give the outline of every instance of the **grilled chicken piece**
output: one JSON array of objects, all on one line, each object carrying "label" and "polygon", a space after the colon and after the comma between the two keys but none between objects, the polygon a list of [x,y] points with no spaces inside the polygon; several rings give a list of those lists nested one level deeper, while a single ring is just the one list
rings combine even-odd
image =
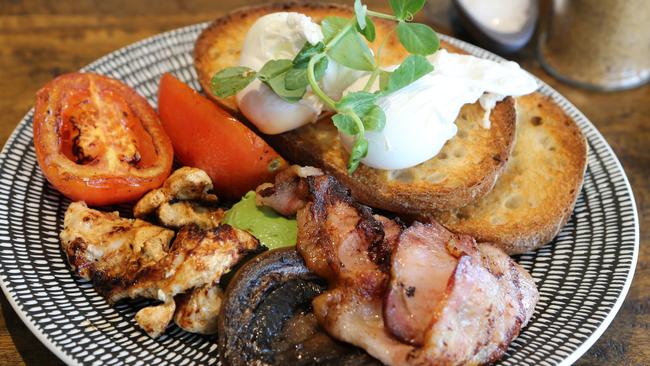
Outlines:
[{"label": "grilled chicken piece", "polygon": [[174,315],[174,322],[181,328],[190,332],[204,334],[215,334],[217,331],[217,318],[222,305],[223,293],[221,289],[217,286],[206,285],[202,287],[194,289],[192,292],[178,296],[176,300],[177,311]]},{"label": "grilled chicken piece", "polygon": [[156,338],[164,333],[174,314],[176,306],[174,301],[169,301],[160,305],[145,307],[138,311],[135,316],[135,319],[139,326],[152,338]]},{"label": "grilled chicken piece", "polygon": [[134,273],[146,266],[152,265],[165,256],[171,241],[174,235],[173,231],[152,225],[144,221],[120,218],[118,212],[102,212],[88,208],[84,202],[73,202],[67,209],[64,220],[64,228],[60,235],[61,243],[70,264],[77,274],[83,278],[93,281],[96,287],[112,287],[111,281],[124,277],[126,273]]},{"label": "grilled chicken piece", "polygon": [[174,200],[193,200],[213,202],[217,202],[217,196],[207,193],[214,188],[210,177],[203,171],[197,168],[187,167],[182,167],[171,174],[166,180],[161,188],[150,191],[137,203],[134,209],[134,215],[137,217],[144,217],[153,213],[162,203]]},{"label": "grilled chicken piece", "polygon": [[203,228],[213,228],[218,226],[223,219],[225,211],[220,208],[210,207],[200,203],[187,201],[180,201],[172,203],[166,202],[160,205],[157,210],[157,215],[161,224],[170,228],[180,228],[187,225],[193,224]]},{"label": "grilled chicken piece", "polygon": [[[140,310],[137,320],[150,335],[155,336],[163,331],[174,313],[172,305],[175,295],[191,291],[195,288],[214,287],[221,276],[239,261],[244,255],[258,247],[258,241],[249,234],[227,225],[207,230],[194,225],[185,226],[178,234],[173,244],[169,244],[174,235],[173,231],[155,226],[143,221],[120,218],[118,212],[106,213],[88,208],[83,202],[75,202],[69,206],[64,219],[64,230],[60,233],[61,243],[71,265],[77,274],[92,281],[97,291],[112,303],[127,297],[139,297],[163,300],[163,305],[149,307]],[[201,317],[208,323],[208,317],[212,317],[220,302],[212,292],[204,293],[200,291],[189,295],[190,301],[179,306],[179,313],[184,312],[193,306],[204,313],[193,314],[194,329],[203,327]],[[187,317],[179,315],[179,320]],[[203,329],[209,329],[209,323]],[[213,300],[213,304],[206,303]]]},{"label": "grilled chicken piece", "polygon": [[303,178],[310,176],[316,176],[324,174],[320,169],[312,167],[302,167],[297,165],[293,165],[288,168],[278,173],[275,178],[274,184],[270,183],[266,183],[259,186],[256,190],[256,204],[259,206],[269,206],[282,215],[287,216],[292,216],[300,209],[304,207],[309,197],[309,192],[307,184]]},{"label": "grilled chicken piece", "polygon": [[225,224],[213,229],[205,230],[193,225],[183,227],[177,235],[167,255],[153,265],[145,267],[133,275],[128,275],[122,278],[103,294],[111,301],[117,301],[128,297],[133,298],[140,297],[157,299],[165,302],[177,295],[193,288],[217,283],[222,274],[226,272],[248,253],[259,247],[259,242],[252,235]]},{"label": "grilled chicken piece", "polygon": [[[539,294],[530,275],[499,249],[487,244],[477,245],[471,237],[453,234],[435,222],[415,223],[405,231],[400,224],[381,216],[372,216],[369,209],[352,201],[348,191],[330,176],[312,176],[293,186],[297,197],[291,197],[289,189],[274,197],[276,190],[266,197],[267,201],[280,206],[282,197],[301,200],[306,203],[298,211],[298,248],[308,268],[328,281],[330,289],[313,300],[314,313],[322,326],[334,337],[361,347],[385,364],[398,365],[449,365],[489,363],[499,358],[532,315]],[[305,197],[303,183],[309,193]]]},{"label": "grilled chicken piece", "polygon": [[204,171],[196,168],[184,167],[173,172],[167,179],[162,187],[151,191],[141,198],[134,208],[134,217],[139,218],[145,218],[155,213],[162,225],[171,228],[178,228],[190,224],[194,224],[204,228],[212,228],[217,227],[223,218],[224,211],[214,206],[217,201],[216,195],[208,193],[214,187],[210,178]]}]

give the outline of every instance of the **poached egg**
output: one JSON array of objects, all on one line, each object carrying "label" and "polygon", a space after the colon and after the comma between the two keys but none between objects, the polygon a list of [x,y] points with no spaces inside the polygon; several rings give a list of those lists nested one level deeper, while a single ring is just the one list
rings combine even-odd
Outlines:
[{"label": "poached egg", "polygon": [[[267,61],[285,59],[292,60],[306,43],[313,45],[324,40],[323,34],[319,25],[303,14],[292,12],[277,12],[260,17],[247,32],[241,52],[239,64],[259,71]],[[275,94],[269,87],[257,79],[237,94],[236,98],[240,111],[262,132],[268,134],[277,134],[288,131],[317,120],[324,108],[322,101],[308,88],[303,98],[296,103],[287,102]],[[333,99],[339,99],[344,91],[352,82],[365,74],[340,65],[329,58],[328,67],[320,83],[322,90]]]},{"label": "poached egg", "polygon": [[[536,80],[513,62],[496,62],[467,55],[451,54],[444,50],[440,50],[428,58],[434,67],[433,71],[404,88],[379,98],[378,103],[386,115],[386,126],[381,132],[367,131],[365,136],[369,143],[368,154],[361,162],[368,166],[379,169],[402,169],[412,167],[436,156],[447,141],[455,136],[457,132],[455,121],[463,105],[479,101],[485,112],[482,126],[489,129],[489,113],[496,103],[507,96],[518,96],[531,93],[538,88]],[[240,64],[258,71],[267,61],[281,59],[293,59],[306,43],[313,45],[324,40],[323,33],[319,25],[303,14],[291,12],[277,12],[259,18],[248,31],[241,51]],[[321,100],[308,87],[303,99],[294,103],[285,101],[259,80],[255,80],[236,95],[240,111],[263,133],[276,134],[288,131],[317,120],[326,108]],[[334,100],[339,100],[344,93],[362,90],[371,76],[366,72],[352,70],[329,59],[327,70],[319,84],[324,92]],[[339,133],[340,138],[346,150],[350,151],[354,143],[354,137]],[[375,91],[380,88],[377,80],[370,90]]]},{"label": "poached egg", "polygon": [[[428,58],[434,67],[433,71],[407,86],[390,94],[379,98],[378,103],[386,115],[386,124],[382,132],[367,131],[365,136],[369,143],[367,156],[361,162],[370,167],[380,169],[404,169],[414,166],[430,159],[437,155],[447,141],[456,135],[457,129],[455,121],[463,105],[479,100],[486,113],[483,124],[489,120],[489,112],[497,102],[508,96],[518,96],[531,93],[538,88],[536,80],[514,62],[496,62],[467,55],[449,53],[445,50],[440,50]],[[360,91],[367,82],[369,77],[363,77],[350,86],[346,92]],[[349,153],[354,143],[354,138],[341,132],[340,137],[345,148]],[[379,83],[375,82],[370,91],[379,90]]]}]

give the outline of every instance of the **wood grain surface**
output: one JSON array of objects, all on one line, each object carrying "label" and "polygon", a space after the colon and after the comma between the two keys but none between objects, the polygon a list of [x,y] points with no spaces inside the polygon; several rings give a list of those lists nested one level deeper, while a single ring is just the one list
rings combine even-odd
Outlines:
[{"label": "wood grain surface", "polygon": [[[4,143],[18,122],[32,106],[36,90],[52,78],[63,73],[74,71],[107,53],[149,36],[189,24],[211,20],[239,6],[261,2],[254,0],[87,0],[82,1],[68,0],[0,0],[0,143]],[[632,184],[640,217],[641,229],[640,255],[632,287],[618,315],[596,344],[578,361],[577,365],[650,365],[650,85],[628,91],[612,93],[590,92],[563,84],[553,79],[539,67],[532,44],[521,52],[511,56],[525,68],[540,77],[567,97],[597,126],[619,157]],[[32,335],[13,310],[4,295],[0,293],[0,365],[54,365],[62,363]],[[438,31],[471,41],[457,26],[448,0],[430,0],[427,6],[428,20]],[[372,9],[386,9],[387,0],[366,1]]]}]

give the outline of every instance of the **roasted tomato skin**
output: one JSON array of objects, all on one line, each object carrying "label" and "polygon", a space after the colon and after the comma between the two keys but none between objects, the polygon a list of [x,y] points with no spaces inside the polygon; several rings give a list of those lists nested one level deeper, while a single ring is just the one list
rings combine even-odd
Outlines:
[{"label": "roasted tomato skin", "polygon": [[158,110],[163,126],[171,138],[177,160],[182,164],[202,169],[211,177],[217,194],[232,199],[237,199],[250,190],[254,190],[259,184],[271,181],[277,172],[287,167],[287,162],[258,135],[214,103],[168,73],[162,76],[159,89]]},{"label": "roasted tomato skin", "polygon": [[37,92],[33,124],[34,142],[37,160],[47,180],[64,195],[75,201],[81,200],[96,206],[122,203],[136,200],[149,190],[159,187],[170,173],[173,160],[173,151],[170,139],[166,134],[156,113],[146,100],[124,83],[111,78],[91,73],[70,73],[55,78]]}]

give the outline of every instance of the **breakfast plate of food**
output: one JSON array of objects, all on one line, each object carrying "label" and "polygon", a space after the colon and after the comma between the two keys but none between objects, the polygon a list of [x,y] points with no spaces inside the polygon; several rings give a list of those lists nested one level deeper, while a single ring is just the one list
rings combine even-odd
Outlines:
[{"label": "breakfast plate of food", "polygon": [[391,13],[376,12],[357,0],[351,5],[279,3],[239,9],[209,23],[192,25],[154,36],[104,56],[78,72],[58,76],[37,91],[35,106],[20,122],[0,154],[0,285],[20,318],[50,350],[68,364],[381,365],[569,365],[578,359],[606,329],[623,302],[633,277],[639,246],[638,219],[632,191],[618,159],[597,129],[567,99],[514,63],[413,21],[424,0],[391,0]]}]

